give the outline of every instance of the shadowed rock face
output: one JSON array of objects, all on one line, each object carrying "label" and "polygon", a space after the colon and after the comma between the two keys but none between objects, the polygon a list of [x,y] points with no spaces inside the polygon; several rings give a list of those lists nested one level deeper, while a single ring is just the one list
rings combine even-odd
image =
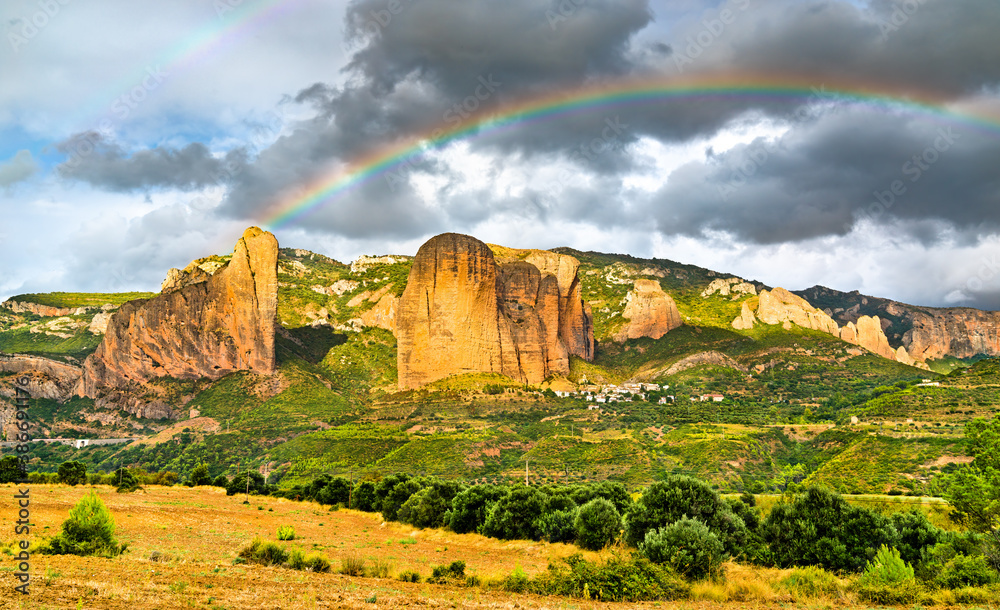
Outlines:
[{"label": "shadowed rock face", "polygon": [[531,258],[498,266],[489,247],[473,237],[456,234],[444,234],[431,239],[421,247],[416,257],[396,314],[397,355],[400,387],[404,389],[417,387],[449,375],[476,372],[497,372],[526,383],[539,383],[552,373],[568,373],[570,353],[591,360],[593,352],[592,320],[580,296],[579,280],[575,273],[580,263],[571,257],[556,255],[535,257],[543,266],[533,264]]},{"label": "shadowed rock face", "polygon": [[273,235],[253,226],[238,241],[231,261],[213,274],[197,278],[193,283],[172,277],[175,290],[164,292],[152,299],[131,301],[123,305],[110,319],[104,339],[96,351],[84,363],[83,376],[75,391],[79,395],[97,398],[161,377],[169,376],[180,379],[219,378],[238,369],[265,374],[275,371],[275,319],[277,307],[277,266],[278,244]]}]

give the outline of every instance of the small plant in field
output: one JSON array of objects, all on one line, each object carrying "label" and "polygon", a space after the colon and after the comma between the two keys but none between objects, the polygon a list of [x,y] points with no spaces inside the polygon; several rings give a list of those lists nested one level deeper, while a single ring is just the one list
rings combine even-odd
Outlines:
[{"label": "small plant in field", "polygon": [[398,580],[405,582],[419,583],[421,580],[420,576],[417,572],[410,570],[399,573]]},{"label": "small plant in field", "polygon": [[304,552],[300,549],[294,549],[289,552],[289,557],[286,566],[291,569],[300,570],[305,570],[305,557]]},{"label": "small plant in field", "polygon": [[858,593],[862,599],[874,603],[892,605],[909,604],[915,602],[922,590],[921,585],[915,580],[913,567],[902,559],[898,550],[882,545],[873,561],[867,563],[865,570],[858,581]]},{"label": "small plant in field", "polygon": [[115,538],[115,522],[109,510],[95,492],[90,491],[70,510],[69,517],[63,524],[61,532],[39,549],[42,553],[57,554],[69,554],[85,556],[91,555],[113,557],[125,552],[127,544],[119,544]]},{"label": "small plant in field", "polygon": [[295,532],[293,527],[288,525],[282,525],[277,528],[277,536],[278,540],[284,541],[288,541],[293,540],[296,538]]},{"label": "small plant in field", "polygon": [[189,584],[185,581],[178,581],[169,585],[169,589],[173,592],[177,594],[183,594]]},{"label": "small plant in field", "polygon": [[304,561],[306,569],[315,572],[329,572],[331,568],[331,563],[322,553],[312,553],[308,555],[307,554]]},{"label": "small plant in field", "polygon": [[288,553],[275,543],[265,541],[259,537],[255,537],[249,545],[239,552],[239,558],[249,562],[267,566],[274,565],[280,565],[284,563],[288,560]]},{"label": "small plant in field", "polygon": [[371,565],[368,571],[370,576],[377,578],[388,578],[393,570],[392,562],[385,559],[373,559]]},{"label": "small plant in field", "polygon": [[341,564],[340,573],[351,576],[360,576],[364,575],[365,560],[358,552],[350,552],[341,557]]}]

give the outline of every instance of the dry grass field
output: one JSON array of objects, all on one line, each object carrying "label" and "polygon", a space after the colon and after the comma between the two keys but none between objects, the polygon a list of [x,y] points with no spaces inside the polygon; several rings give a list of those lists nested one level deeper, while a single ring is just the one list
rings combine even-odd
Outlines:
[{"label": "dry grass field", "polygon": [[[367,608],[415,607],[430,608],[655,608],[705,610],[712,608],[813,608],[817,610],[856,606],[849,594],[830,598],[796,600],[775,586],[786,571],[751,568],[730,563],[726,585],[696,584],[690,601],[634,604],[609,604],[577,599],[511,594],[486,588],[404,583],[394,577],[403,570],[415,570],[425,579],[434,566],[462,559],[467,564],[466,573],[488,579],[504,577],[519,567],[529,576],[545,570],[549,562],[579,551],[575,546],[519,541],[504,542],[472,534],[461,535],[438,530],[417,530],[399,523],[382,523],[377,515],[348,510],[330,511],[317,504],[251,496],[248,506],[242,496],[227,497],[219,488],[150,487],[132,494],[116,494],[112,488],[97,486],[97,491],[116,518],[119,540],[129,543],[129,552],[115,559],[33,555],[31,593],[28,597],[14,592],[13,563],[7,554],[0,563],[0,608],[98,608],[135,610],[139,608]],[[293,525],[297,539],[281,544],[326,554],[336,572],[342,557],[360,554],[369,566],[380,565],[389,578],[353,577],[233,563],[238,553],[255,535],[275,541],[278,526]],[[33,536],[54,536],[71,508],[91,487],[40,486],[31,487]],[[0,486],[0,523],[4,523],[2,542],[13,543],[13,486]],[[585,553],[594,560],[599,554]]]}]

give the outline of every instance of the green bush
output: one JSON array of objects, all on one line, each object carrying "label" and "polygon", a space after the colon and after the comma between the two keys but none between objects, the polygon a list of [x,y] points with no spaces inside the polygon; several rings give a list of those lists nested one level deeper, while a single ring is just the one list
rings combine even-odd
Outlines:
[{"label": "green bush", "polygon": [[264,478],[260,473],[253,471],[245,471],[236,475],[227,482],[226,489],[227,496],[233,496],[239,494],[245,494],[249,490],[250,494],[255,495],[262,494],[266,491],[266,487]]},{"label": "green bush", "polygon": [[884,584],[888,585],[901,583],[910,580],[914,580],[914,568],[902,559],[899,550],[882,545],[879,549],[873,561],[868,562],[859,582],[863,584]]},{"label": "green bush", "polygon": [[225,475],[221,474],[215,478],[212,482],[212,486],[221,488],[225,489],[228,487],[229,481]]},{"label": "green bush", "polygon": [[468,488],[456,495],[452,500],[452,505],[448,517],[447,525],[456,533],[466,533],[478,531],[485,521],[489,511],[492,507],[507,492],[503,488],[493,485],[476,485]]},{"label": "green bush", "polygon": [[306,555],[304,561],[306,569],[316,572],[329,572],[331,568],[331,563],[325,555],[317,552]]},{"label": "green bush", "polygon": [[361,481],[356,484],[353,490],[350,500],[351,508],[367,512],[375,512],[375,484],[369,481]]},{"label": "green bush", "polygon": [[626,517],[626,543],[636,547],[644,541],[647,532],[670,525],[685,517],[699,520],[718,536],[728,553],[735,555],[744,547],[747,536],[746,526],[740,518],[734,514],[730,506],[707,483],[691,477],[670,474],[665,480],[652,484],[632,506]]},{"label": "green bush", "polygon": [[553,543],[557,542],[572,543],[576,538],[576,520],[578,509],[574,508],[567,510],[554,510],[543,515],[537,520],[536,527],[543,539]]},{"label": "green bush", "polygon": [[282,548],[274,542],[265,541],[259,537],[255,537],[249,545],[239,552],[239,558],[254,563],[266,566],[277,565],[283,565],[289,558],[288,553]]},{"label": "green bush", "polygon": [[13,455],[0,457],[0,483],[13,483],[18,482],[25,478],[26,474],[22,468],[19,458]]},{"label": "green bush", "polygon": [[545,494],[534,488],[520,485],[512,488],[490,508],[481,530],[484,535],[502,539],[523,539],[538,540],[540,536],[536,526],[537,519],[544,513],[546,502]]},{"label": "green bush", "polygon": [[503,588],[513,591],[531,591],[542,594],[566,596],[597,600],[626,602],[682,599],[688,595],[689,587],[680,577],[667,567],[653,563],[641,556],[626,559],[616,555],[603,564],[592,563],[577,554],[562,560],[561,564],[550,564],[548,570],[533,581],[529,581],[522,575],[514,574],[502,583]]},{"label": "green bush", "polygon": [[399,580],[405,582],[420,583],[421,579],[420,575],[414,571],[405,571],[400,573],[398,577]]},{"label": "green bush", "polygon": [[993,569],[985,555],[970,556],[958,554],[946,562],[935,581],[939,586],[950,589],[957,589],[965,587],[979,587],[1000,582],[1000,575]]},{"label": "green bush", "polygon": [[293,527],[289,525],[282,525],[277,528],[277,536],[278,540],[283,541],[287,541],[294,540],[296,536],[295,531]]},{"label": "green bush", "polygon": [[595,498],[579,508],[575,521],[576,536],[578,545],[589,550],[599,550],[614,542],[621,529],[621,517],[613,503],[603,498]]},{"label": "green bush", "polygon": [[689,579],[696,580],[715,576],[721,573],[721,567],[725,554],[724,546],[717,536],[702,523],[695,519],[683,518],[668,526],[647,533],[644,540],[639,546],[639,551],[653,563],[669,565],[678,573]]},{"label": "green bush", "polygon": [[437,584],[445,584],[456,580],[461,581],[465,581],[465,570],[466,562],[459,560],[453,562],[447,566],[434,566],[432,569],[432,575],[427,580],[428,583]]},{"label": "green bush", "polygon": [[304,552],[300,549],[292,549],[289,553],[286,565],[289,569],[301,570],[305,570],[305,557]]},{"label": "green bush", "polygon": [[61,532],[46,544],[40,548],[41,552],[49,554],[71,554],[75,555],[113,557],[121,554],[126,550],[127,544],[119,544],[115,538],[116,526],[112,515],[103,502],[94,491],[90,491],[70,510],[68,519],[63,523]]},{"label": "green bush", "polygon": [[85,465],[76,461],[67,461],[59,465],[58,472],[59,483],[73,486],[87,483],[87,470]]}]

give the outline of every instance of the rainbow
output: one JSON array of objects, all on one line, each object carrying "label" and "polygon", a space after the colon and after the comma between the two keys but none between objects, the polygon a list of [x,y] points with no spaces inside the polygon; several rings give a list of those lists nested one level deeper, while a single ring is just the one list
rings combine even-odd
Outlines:
[{"label": "rainbow", "polygon": [[535,123],[572,115],[638,105],[663,104],[680,101],[736,100],[750,102],[804,103],[810,100],[845,105],[864,105],[877,111],[911,114],[1000,135],[1000,118],[952,109],[944,98],[915,91],[889,91],[875,87],[842,84],[819,87],[805,79],[722,75],[706,77],[662,80],[648,79],[602,83],[525,99],[505,105],[487,116],[473,116],[461,121],[445,122],[433,128],[382,147],[347,163],[283,194],[259,216],[259,223],[273,229],[279,229],[301,219],[349,190],[375,178],[400,169],[431,150],[439,150],[459,141],[476,139]]}]

